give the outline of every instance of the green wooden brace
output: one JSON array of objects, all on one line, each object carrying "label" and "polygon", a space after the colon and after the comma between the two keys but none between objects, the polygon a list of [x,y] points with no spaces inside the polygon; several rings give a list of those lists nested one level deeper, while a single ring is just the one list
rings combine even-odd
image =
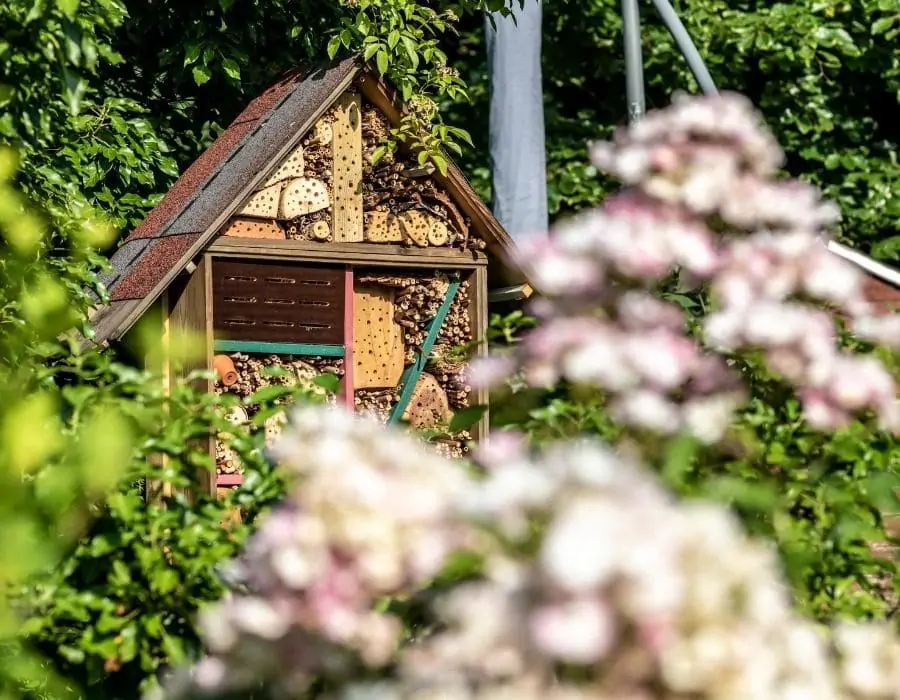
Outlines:
[{"label": "green wooden brace", "polygon": [[389,419],[389,424],[396,424],[404,414],[420,377],[426,365],[431,352],[436,341],[441,327],[449,311],[461,283],[458,278],[451,281],[445,297],[430,324],[426,338],[413,363],[404,370],[400,383],[402,388],[398,403],[394,407]]},{"label": "green wooden brace", "polygon": [[253,341],[214,340],[214,350],[218,352],[233,352],[294,355],[301,356],[344,357],[344,345],[311,344],[301,343]]}]

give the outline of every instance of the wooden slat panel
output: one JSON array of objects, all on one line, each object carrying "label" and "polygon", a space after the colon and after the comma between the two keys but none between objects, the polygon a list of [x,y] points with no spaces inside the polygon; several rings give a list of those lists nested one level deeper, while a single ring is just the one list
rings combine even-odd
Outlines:
[{"label": "wooden slat panel", "polygon": [[310,265],[289,265],[265,261],[218,260],[213,267],[214,327],[216,337],[225,339],[320,344],[341,344],[343,340],[343,323],[344,305],[343,270],[339,268]]},{"label": "wooden slat panel", "polygon": [[332,203],[333,235],[335,242],[363,242],[362,158],[361,107],[361,99],[358,93],[347,92],[339,98],[336,104],[336,118],[333,126],[333,162]]}]

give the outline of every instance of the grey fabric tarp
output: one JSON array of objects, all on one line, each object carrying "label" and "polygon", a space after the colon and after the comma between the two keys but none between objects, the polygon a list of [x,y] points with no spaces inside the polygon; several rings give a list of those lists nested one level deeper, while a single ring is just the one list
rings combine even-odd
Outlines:
[{"label": "grey fabric tarp", "polygon": [[[520,241],[532,236],[546,234],[548,226],[545,143],[541,63],[541,31],[542,9],[539,0],[526,0],[523,9],[514,3],[515,19],[496,14],[485,17],[487,56],[490,81],[490,131],[489,136],[492,177],[492,208],[495,216],[514,239]],[[491,16],[496,24],[496,30],[491,23]]]}]

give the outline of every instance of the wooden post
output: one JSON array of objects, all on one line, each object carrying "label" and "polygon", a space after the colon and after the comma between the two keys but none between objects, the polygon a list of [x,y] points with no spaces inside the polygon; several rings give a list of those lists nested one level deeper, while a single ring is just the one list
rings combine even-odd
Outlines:
[{"label": "wooden post", "polygon": [[[212,294],[209,256],[205,256],[190,274],[180,291],[174,284],[165,294],[164,342],[167,390],[171,390],[174,383],[187,377],[192,371],[211,368],[213,355],[212,340]],[[175,358],[172,354],[172,336],[181,334],[189,335],[200,338],[203,347],[189,358]],[[200,468],[195,476],[197,492],[211,495],[215,494],[216,482],[215,472],[211,473]],[[210,438],[197,446],[207,450],[213,459],[215,455],[214,439]],[[203,380],[196,383],[198,391],[212,392],[214,388],[211,381]],[[189,497],[193,494],[189,490],[184,494]]]},{"label": "wooden post", "polygon": [[355,411],[354,380],[354,367],[355,363],[354,354],[354,276],[352,267],[348,266],[345,270],[344,283],[345,306],[344,313],[344,373],[342,391],[342,397],[346,407],[351,413]]},{"label": "wooden post", "polygon": [[336,119],[333,125],[333,157],[332,206],[333,240],[337,242],[363,242],[362,158],[361,99],[358,93],[346,92],[336,102]]},{"label": "wooden post", "polygon": [[[488,353],[488,347],[487,334],[489,322],[488,313],[488,273],[486,267],[477,267],[470,277],[470,321],[476,346],[473,358],[485,357]],[[487,409],[473,428],[473,436],[476,441],[484,440],[489,432],[489,414]],[[477,388],[474,393],[474,404],[487,406],[489,401],[489,391],[484,388]]]}]

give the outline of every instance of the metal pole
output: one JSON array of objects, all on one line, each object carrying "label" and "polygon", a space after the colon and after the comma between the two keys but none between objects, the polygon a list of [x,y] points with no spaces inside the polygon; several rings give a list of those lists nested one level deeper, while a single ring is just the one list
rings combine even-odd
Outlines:
[{"label": "metal pole", "polygon": [[[718,94],[718,91],[704,62],[690,36],[671,4],[668,0],[653,0],[656,9],[676,43],[703,93],[709,95]],[[626,43],[626,71],[627,69],[627,47]],[[627,4],[628,0],[622,0]]]},{"label": "metal pole", "polygon": [[641,32],[638,0],[622,0],[622,9],[626,87],[629,123],[635,123],[641,120],[645,113],[645,101],[643,69],[641,46]]}]

